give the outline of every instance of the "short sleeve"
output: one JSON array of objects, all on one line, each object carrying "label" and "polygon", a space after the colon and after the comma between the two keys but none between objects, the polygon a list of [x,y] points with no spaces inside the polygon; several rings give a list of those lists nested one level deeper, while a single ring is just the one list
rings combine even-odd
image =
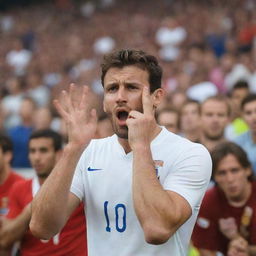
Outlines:
[{"label": "short sleeve", "polygon": [[85,157],[85,151],[80,158],[76,167],[76,168],[71,185],[70,191],[74,194],[82,201],[84,201],[85,197],[84,183],[85,175],[82,173],[86,170],[85,167],[84,159]]},{"label": "short sleeve", "polygon": [[191,207],[192,211],[197,210],[200,204],[204,194],[209,184],[210,178],[211,177],[212,163],[210,155],[206,148],[200,144],[196,144],[185,151],[181,153],[172,166],[170,172],[165,180],[163,185],[164,189],[173,191],[177,193],[183,197],[187,200]]}]

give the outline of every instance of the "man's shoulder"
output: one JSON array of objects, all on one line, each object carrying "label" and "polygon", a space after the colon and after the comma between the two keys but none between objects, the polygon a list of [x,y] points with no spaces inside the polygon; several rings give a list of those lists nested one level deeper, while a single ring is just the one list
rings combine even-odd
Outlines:
[{"label": "man's shoulder", "polygon": [[208,151],[205,146],[199,143],[193,142],[184,137],[180,136],[182,135],[175,134],[165,129],[161,135],[162,138],[161,143],[166,145],[167,144],[171,145],[175,150],[179,150],[179,149],[183,151],[188,151],[192,149],[194,150],[195,149],[204,150],[202,151],[208,152]]},{"label": "man's shoulder", "polygon": [[113,136],[97,139],[92,139],[90,143],[87,148],[86,148],[84,152],[99,150],[103,150],[107,147],[111,147],[112,146],[116,143],[117,139],[116,140],[116,135],[111,135]]}]

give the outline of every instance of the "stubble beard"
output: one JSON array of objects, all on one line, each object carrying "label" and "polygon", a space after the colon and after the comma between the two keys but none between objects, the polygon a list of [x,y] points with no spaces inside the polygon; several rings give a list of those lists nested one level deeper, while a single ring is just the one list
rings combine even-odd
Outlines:
[{"label": "stubble beard", "polygon": [[209,140],[213,141],[217,141],[222,139],[224,135],[225,134],[221,133],[214,135],[207,133],[205,133],[205,137]]}]

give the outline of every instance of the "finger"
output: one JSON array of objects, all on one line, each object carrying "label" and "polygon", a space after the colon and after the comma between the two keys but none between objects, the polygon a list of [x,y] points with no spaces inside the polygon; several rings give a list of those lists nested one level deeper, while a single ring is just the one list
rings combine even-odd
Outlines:
[{"label": "finger", "polygon": [[88,107],[89,91],[89,87],[87,86],[83,86],[83,88],[81,100],[79,106],[80,109],[87,109],[88,111]]},{"label": "finger", "polygon": [[53,102],[54,105],[61,117],[65,119],[64,120],[68,121],[66,120],[68,120],[68,114],[64,109],[60,103],[56,98]]},{"label": "finger", "polygon": [[98,120],[97,115],[96,109],[92,109],[90,113],[90,121],[94,124],[96,125]]},{"label": "finger", "polygon": [[130,111],[128,115],[128,120],[130,118],[137,119],[143,116],[143,114],[137,111],[133,110],[131,111]]},{"label": "finger", "polygon": [[79,105],[81,97],[81,94],[79,88],[73,83],[71,83],[69,89],[69,95],[70,103],[73,108],[77,108]]},{"label": "finger", "polygon": [[149,86],[144,86],[143,88],[142,97],[143,113],[147,115],[152,115],[153,113],[153,104],[150,94],[149,90]]}]

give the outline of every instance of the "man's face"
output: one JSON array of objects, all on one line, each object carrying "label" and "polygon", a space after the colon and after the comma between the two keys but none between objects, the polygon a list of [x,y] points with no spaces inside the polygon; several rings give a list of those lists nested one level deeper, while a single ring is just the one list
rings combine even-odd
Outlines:
[{"label": "man's face", "polygon": [[243,117],[245,121],[248,125],[250,129],[255,136],[256,132],[256,101],[252,101],[250,102],[245,104],[243,108]]},{"label": "man's face", "polygon": [[248,177],[250,176],[251,172],[250,168],[245,168],[241,166],[236,157],[232,154],[229,154],[223,158],[219,163],[216,170],[215,171],[214,178],[216,182],[220,188],[225,194],[228,200],[231,201],[238,202],[243,200],[245,195],[248,190],[246,190],[249,185]]},{"label": "man's face", "polygon": [[57,153],[54,149],[53,140],[50,138],[46,138],[40,137],[42,138],[35,138],[30,140],[29,145],[29,159],[31,163],[32,166],[36,172],[39,178],[44,178],[48,177],[48,176],[54,167],[57,159]]},{"label": "man's face", "polygon": [[104,79],[104,110],[110,118],[114,131],[118,137],[126,139],[128,138],[128,128],[126,124],[126,120],[128,117],[128,113],[132,110],[136,110],[143,113],[142,100],[142,91],[144,85],[149,86],[149,76],[147,71],[139,68],[135,66],[126,66],[122,68],[110,68],[107,72]]},{"label": "man's face", "polygon": [[208,100],[202,104],[201,111],[201,125],[202,131],[205,137],[212,140],[218,140],[222,138],[224,134],[224,130],[229,120],[228,116],[228,112],[227,105],[223,102],[216,100]]},{"label": "man's face", "polygon": [[182,130],[186,132],[187,131],[198,129],[200,125],[200,121],[199,106],[196,104],[198,103],[189,103],[182,108],[181,115],[181,126]]},{"label": "man's face", "polygon": [[158,117],[158,121],[159,125],[165,126],[168,130],[174,133],[178,133],[178,113],[174,112],[169,112],[165,111],[167,112],[162,112]]}]

